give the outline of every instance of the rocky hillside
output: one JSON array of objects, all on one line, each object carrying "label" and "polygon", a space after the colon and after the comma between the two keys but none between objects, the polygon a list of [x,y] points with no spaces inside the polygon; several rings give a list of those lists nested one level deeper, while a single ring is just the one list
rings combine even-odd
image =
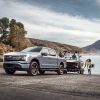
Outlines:
[{"label": "rocky hillside", "polygon": [[0,54],[3,54],[1,53],[6,52],[15,51],[15,49],[8,45],[6,45],[2,43],[0,43]]},{"label": "rocky hillside", "polygon": [[28,41],[31,41],[29,42],[30,44],[35,46],[36,45],[43,45],[43,46],[52,48],[60,50],[62,48],[64,50],[77,50],[82,51],[82,49],[78,47],[65,44],[57,43],[58,42],[53,42],[45,40],[34,39],[32,38],[28,38]]},{"label": "rocky hillside", "polygon": [[0,43],[0,62],[3,61],[3,54],[4,52],[8,52],[15,51],[15,49],[8,45],[7,45]]},{"label": "rocky hillside", "polygon": [[19,41],[21,42],[21,45],[18,46],[18,48],[14,48],[8,45],[0,44],[0,52],[4,51],[5,52],[13,51],[17,51],[19,47],[19,50],[21,50],[27,47],[33,46],[42,45],[46,47],[54,48],[55,49],[60,50],[61,48],[65,50],[77,50],[81,51],[81,48],[78,47],[65,44],[61,44],[61,43],[54,42],[43,40],[35,39],[31,38],[27,38],[24,40]]},{"label": "rocky hillside", "polygon": [[65,44],[61,44],[61,43],[54,42],[43,40],[35,39],[31,38],[27,38],[18,42],[22,43],[17,47],[19,48],[14,48],[8,45],[7,45],[0,43],[0,61],[2,61],[3,54],[2,56],[3,52],[6,52],[19,51],[27,47],[33,46],[37,46],[42,45],[43,46],[52,48],[58,50],[58,51],[63,50],[75,50],[82,51],[82,49],[78,47]]},{"label": "rocky hillside", "polygon": [[94,43],[88,46],[84,47],[83,46],[83,51],[86,53],[90,52],[88,53],[100,54],[100,40],[99,40]]}]

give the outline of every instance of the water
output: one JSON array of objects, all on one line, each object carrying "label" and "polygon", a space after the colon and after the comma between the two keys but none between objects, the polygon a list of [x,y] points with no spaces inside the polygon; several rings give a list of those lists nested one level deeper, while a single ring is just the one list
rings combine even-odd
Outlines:
[{"label": "water", "polygon": [[[92,74],[96,74],[100,75],[100,56],[83,56],[82,55],[81,60],[85,62],[86,59],[90,58],[91,59],[93,64],[95,65],[93,69],[92,67]],[[87,68],[83,69],[85,70],[85,74],[89,73],[87,72]]]}]

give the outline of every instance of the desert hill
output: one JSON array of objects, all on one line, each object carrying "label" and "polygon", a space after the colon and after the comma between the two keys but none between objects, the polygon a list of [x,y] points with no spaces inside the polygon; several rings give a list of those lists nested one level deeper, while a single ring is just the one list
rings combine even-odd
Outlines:
[{"label": "desert hill", "polygon": [[[48,41],[46,40],[42,40],[30,38],[27,38],[23,40],[20,40],[21,45],[17,47],[21,48],[20,49],[21,50],[27,47],[33,46],[42,45],[46,47],[48,47],[60,50],[62,48],[64,50],[77,50],[81,51],[81,48],[74,46],[69,45],[67,44],[63,44],[55,42]],[[6,45],[5,45],[1,43],[0,46],[0,51],[6,51],[4,52],[14,51],[18,50],[18,48],[13,48],[12,46]]]}]

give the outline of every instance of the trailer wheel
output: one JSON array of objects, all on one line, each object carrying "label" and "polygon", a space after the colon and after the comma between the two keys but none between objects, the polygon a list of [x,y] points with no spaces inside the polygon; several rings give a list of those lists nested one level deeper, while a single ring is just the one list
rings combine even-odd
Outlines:
[{"label": "trailer wheel", "polygon": [[80,74],[84,74],[84,69],[81,69],[80,72]]}]

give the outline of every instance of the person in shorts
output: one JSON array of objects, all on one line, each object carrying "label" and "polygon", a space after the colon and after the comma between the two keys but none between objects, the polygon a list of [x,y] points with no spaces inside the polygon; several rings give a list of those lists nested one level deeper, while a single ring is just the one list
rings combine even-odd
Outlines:
[{"label": "person in shorts", "polygon": [[91,59],[87,59],[85,62],[85,68],[86,66],[88,70],[88,74],[91,75],[91,69],[93,66],[92,62],[91,64]]}]

